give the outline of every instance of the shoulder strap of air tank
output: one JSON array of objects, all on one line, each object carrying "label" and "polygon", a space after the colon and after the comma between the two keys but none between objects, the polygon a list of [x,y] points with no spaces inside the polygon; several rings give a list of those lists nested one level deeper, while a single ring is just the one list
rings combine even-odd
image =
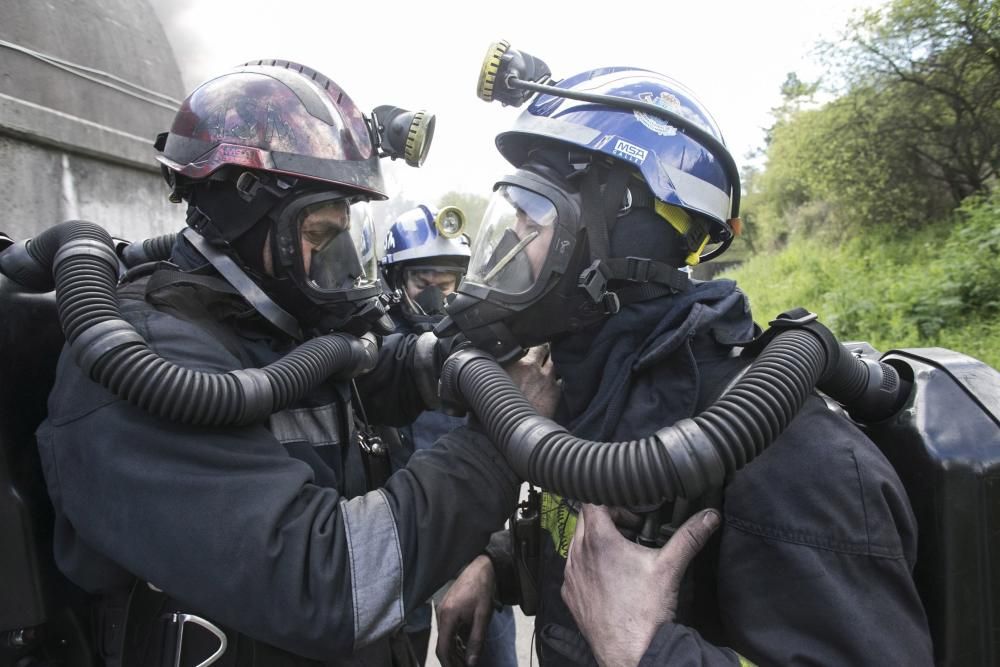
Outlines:
[{"label": "shoulder strap of air tank", "polygon": [[802,307],[798,307],[781,313],[774,319],[769,322],[769,328],[745,347],[744,353],[750,356],[756,356],[767,346],[774,337],[780,333],[793,329],[806,329],[815,335],[821,342],[827,354],[827,370],[836,363],[840,353],[840,344],[830,331],[819,320],[817,315]]},{"label": "shoulder strap of air tank", "polygon": [[281,330],[296,340],[303,340],[303,335],[295,318],[276,303],[228,256],[215,248],[203,237],[190,227],[181,232],[183,236],[222,276],[232,286],[264,317]]}]

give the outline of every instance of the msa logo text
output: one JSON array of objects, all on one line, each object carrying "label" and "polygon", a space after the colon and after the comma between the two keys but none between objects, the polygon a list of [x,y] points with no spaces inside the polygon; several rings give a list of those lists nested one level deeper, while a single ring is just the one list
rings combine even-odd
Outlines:
[{"label": "msa logo text", "polygon": [[614,153],[622,157],[641,165],[645,160],[648,154],[647,150],[618,138],[614,148]]}]

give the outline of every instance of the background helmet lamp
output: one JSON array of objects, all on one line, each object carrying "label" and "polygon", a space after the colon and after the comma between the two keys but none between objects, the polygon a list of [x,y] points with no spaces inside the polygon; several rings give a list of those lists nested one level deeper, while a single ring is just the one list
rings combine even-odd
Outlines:
[{"label": "background helmet lamp", "polygon": [[449,239],[460,237],[464,232],[466,225],[466,219],[464,213],[458,208],[454,206],[446,206],[440,210],[434,220],[435,226],[440,236]]}]

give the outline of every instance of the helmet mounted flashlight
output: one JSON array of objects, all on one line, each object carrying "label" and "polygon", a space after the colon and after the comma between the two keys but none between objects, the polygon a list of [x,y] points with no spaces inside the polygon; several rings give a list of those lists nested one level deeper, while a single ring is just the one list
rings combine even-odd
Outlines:
[{"label": "helmet mounted flashlight", "polygon": [[448,239],[457,238],[463,234],[466,226],[466,219],[464,214],[458,207],[452,206],[446,206],[441,209],[433,221],[440,236]]},{"label": "helmet mounted flashlight", "polygon": [[373,119],[381,156],[393,159],[403,158],[409,166],[421,167],[427,156],[433,136],[435,124],[435,116],[425,111],[411,111],[388,105],[382,105],[373,110]]},{"label": "helmet mounted flashlight", "polygon": [[550,79],[551,73],[550,68],[540,59],[512,48],[505,39],[492,43],[484,58],[477,86],[477,95],[485,101],[499,101],[503,104],[518,107],[531,97],[533,90],[512,85],[511,81],[524,81],[542,83]]}]

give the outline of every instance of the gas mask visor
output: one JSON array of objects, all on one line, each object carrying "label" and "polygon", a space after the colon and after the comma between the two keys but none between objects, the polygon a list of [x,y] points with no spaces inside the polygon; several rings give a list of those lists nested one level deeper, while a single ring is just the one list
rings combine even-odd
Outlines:
[{"label": "gas mask visor", "polygon": [[503,184],[494,192],[475,242],[466,279],[467,283],[477,284],[508,295],[525,294],[548,275],[545,269],[554,237],[558,214],[556,206],[546,197],[516,185]]},{"label": "gas mask visor", "polygon": [[279,223],[280,235],[280,252],[286,269],[314,302],[352,300],[377,287],[377,269],[374,248],[374,231],[366,203],[352,203],[340,192],[321,192],[301,195],[286,208]]}]

